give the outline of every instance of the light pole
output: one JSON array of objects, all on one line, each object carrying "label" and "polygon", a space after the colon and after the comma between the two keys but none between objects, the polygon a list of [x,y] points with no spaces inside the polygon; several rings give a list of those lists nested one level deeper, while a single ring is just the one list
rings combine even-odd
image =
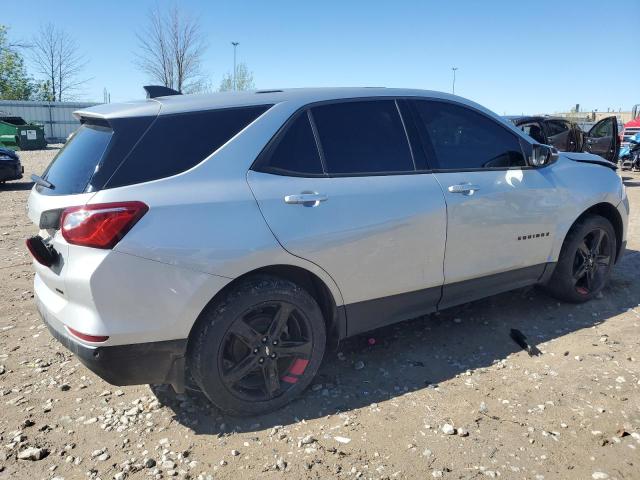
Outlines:
[{"label": "light pole", "polygon": [[458,67],[452,67],[453,77],[452,90],[452,94],[455,94],[455,86],[456,76],[456,72],[458,69]]},{"label": "light pole", "polygon": [[233,91],[237,90],[236,75],[237,70],[236,67],[236,53],[237,47],[239,44],[239,42],[230,42],[233,46],[234,50],[233,69]]}]

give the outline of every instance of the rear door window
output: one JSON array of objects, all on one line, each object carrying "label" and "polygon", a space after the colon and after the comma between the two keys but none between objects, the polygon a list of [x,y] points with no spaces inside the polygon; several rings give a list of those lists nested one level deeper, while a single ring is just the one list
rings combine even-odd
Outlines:
[{"label": "rear door window", "polygon": [[105,188],[110,188],[129,185],[164,178],[186,171],[202,161],[218,149],[270,107],[270,105],[262,105],[239,108],[234,108],[158,116],[150,129],[134,148],[107,183]]},{"label": "rear door window", "polygon": [[112,138],[113,130],[105,126],[84,124],[80,127],[54,158],[43,174],[43,178],[54,185],[53,189],[38,187],[39,191],[46,194],[61,195],[75,194],[84,192],[93,175],[98,168]]},{"label": "rear door window", "polygon": [[317,106],[311,109],[313,119],[316,125],[326,168],[329,174],[365,174],[396,173],[416,171],[414,165],[406,133],[395,100],[373,100],[371,101],[356,101]]},{"label": "rear door window", "polygon": [[526,165],[518,137],[504,126],[484,115],[469,108],[451,103],[434,101],[416,101],[418,116],[418,126],[426,142],[433,150],[430,160],[435,169],[449,170],[495,168],[505,168]]},{"label": "rear door window", "polygon": [[314,176],[323,174],[323,168],[312,129],[307,112],[305,111],[299,114],[290,124],[284,133],[273,146],[268,149],[265,160],[260,160],[255,169],[259,171],[284,175],[305,176],[305,175]]}]

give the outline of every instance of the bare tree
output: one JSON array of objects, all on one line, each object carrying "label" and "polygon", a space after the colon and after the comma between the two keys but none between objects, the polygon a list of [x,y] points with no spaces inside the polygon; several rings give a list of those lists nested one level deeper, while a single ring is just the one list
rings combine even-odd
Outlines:
[{"label": "bare tree", "polygon": [[202,57],[207,48],[207,44],[198,21],[181,12],[175,5],[167,11],[162,10],[157,4],[149,13],[146,28],[137,34],[139,50],[136,54],[135,64],[153,80],[159,82],[163,85],[181,92],[195,92],[206,88],[206,81],[201,69]]},{"label": "bare tree", "polygon": [[45,96],[52,101],[60,101],[73,99],[80,89],[89,79],[80,77],[82,72],[88,63],[79,52],[78,47],[74,39],[64,31],[58,28],[52,23],[41,25],[39,32],[33,40],[31,47],[33,62],[39,74],[44,78],[43,83],[48,90]]}]

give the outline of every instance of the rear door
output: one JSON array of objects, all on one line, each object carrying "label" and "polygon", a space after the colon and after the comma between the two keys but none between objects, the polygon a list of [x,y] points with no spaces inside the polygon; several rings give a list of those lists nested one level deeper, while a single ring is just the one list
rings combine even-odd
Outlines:
[{"label": "rear door", "polygon": [[585,137],[584,147],[584,151],[598,155],[612,162],[617,162],[620,145],[620,140],[618,134],[618,125],[616,116],[610,116],[596,123],[589,131]]},{"label": "rear door", "polygon": [[446,230],[446,208],[440,187],[432,174],[416,172],[413,155],[397,102],[392,99],[335,102],[314,106],[292,118],[248,173],[248,180],[265,218],[280,243],[290,253],[314,262],[330,274],[341,290],[347,309],[348,333],[353,334],[435,309],[440,296],[443,279],[442,265]]},{"label": "rear door", "polygon": [[541,276],[550,253],[560,204],[567,200],[564,190],[554,185],[552,176],[546,174],[545,169],[532,169],[526,165],[519,137],[505,125],[479,111],[457,103],[432,100],[418,100],[414,102],[416,112],[416,120],[432,167],[445,195],[448,219],[444,274],[443,296],[440,304],[442,308],[533,283]]}]

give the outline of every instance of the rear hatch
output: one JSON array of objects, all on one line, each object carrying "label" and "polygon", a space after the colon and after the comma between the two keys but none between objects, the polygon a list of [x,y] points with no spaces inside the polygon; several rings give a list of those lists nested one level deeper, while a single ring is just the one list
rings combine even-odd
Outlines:
[{"label": "rear hatch", "polygon": [[92,112],[80,117],[81,125],[54,158],[41,176],[42,181],[37,182],[28,198],[27,209],[29,218],[39,229],[38,235],[46,246],[54,249],[57,259],[55,263],[49,267],[37,262],[33,262],[38,276],[37,281],[43,281],[53,295],[64,297],[66,292],[65,279],[69,266],[70,246],[62,236],[59,225],[61,213],[65,208],[85,205],[106,183],[121,164],[137,141],[153,121],[159,110],[159,104],[150,102],[154,107],[150,115],[135,117],[111,118],[107,115],[100,116]]}]

